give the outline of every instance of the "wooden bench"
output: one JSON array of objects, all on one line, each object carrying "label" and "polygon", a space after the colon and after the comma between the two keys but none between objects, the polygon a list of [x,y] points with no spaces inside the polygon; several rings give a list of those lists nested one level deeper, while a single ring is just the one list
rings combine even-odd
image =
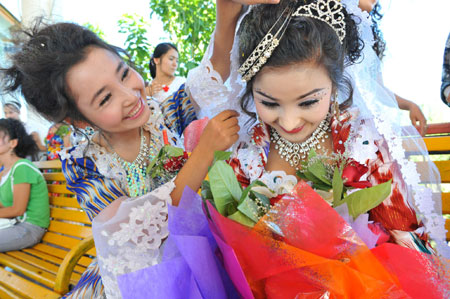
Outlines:
[{"label": "wooden bench", "polygon": [[[444,158],[434,162],[439,171],[441,178],[441,182],[444,184],[450,184],[450,127],[450,123],[441,123],[439,124],[430,124],[428,128],[426,137],[424,139],[425,144],[431,157],[441,155],[449,155],[447,156],[440,156]],[[443,189],[442,196],[442,213],[446,219],[445,226],[447,230],[446,239],[450,242],[450,185],[448,185]]]},{"label": "wooden bench", "polygon": [[33,247],[13,252],[0,253],[0,298],[58,298],[69,291],[70,285],[75,285],[96,254],[91,231],[91,223],[86,215],[81,209],[73,193],[67,190],[65,179],[61,171],[61,163],[58,159],[54,161],[42,161],[33,163],[43,172],[48,185],[50,200],[50,225],[41,242]]}]

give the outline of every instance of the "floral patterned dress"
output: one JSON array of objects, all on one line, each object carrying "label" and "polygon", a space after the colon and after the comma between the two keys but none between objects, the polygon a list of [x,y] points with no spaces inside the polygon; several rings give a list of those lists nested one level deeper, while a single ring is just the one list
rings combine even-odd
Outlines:
[{"label": "floral patterned dress", "polygon": [[[60,154],[64,174],[67,181],[67,188],[75,193],[79,204],[91,221],[105,208],[121,197],[129,197],[129,191],[126,172],[107,150],[94,142],[90,140],[74,147],[64,150]],[[182,145],[180,136],[188,124],[196,118],[191,102],[184,90],[184,84],[176,93],[159,105],[155,101],[149,100],[148,105],[153,112],[143,129],[149,131],[154,139],[158,151],[163,145],[163,130],[168,131],[169,142],[173,145]],[[152,194],[158,200],[152,205],[144,205],[141,210],[148,215],[161,215],[155,220],[160,221],[161,230],[153,235],[155,244],[161,244],[162,240],[166,238],[168,233],[167,226],[167,205],[171,203],[170,193],[175,186],[173,181],[165,182],[153,180],[149,174],[145,179],[145,183],[150,191],[148,194]],[[95,259],[82,276],[79,282],[71,292],[65,295],[65,298],[102,298],[105,294],[104,282],[100,274],[97,258]],[[140,262],[143,267],[149,263],[155,263],[155,258]],[[136,231],[127,234],[128,238],[132,238],[138,232],[135,226]],[[120,296],[119,292],[115,294],[109,294],[107,298]],[[97,255],[100,255],[96,240]],[[110,263],[105,258],[104,263]],[[115,242],[113,237],[110,242]],[[157,245],[156,251],[160,250]],[[117,264],[113,266],[117,269]]]},{"label": "floral patterned dress", "polygon": [[54,125],[50,127],[48,133],[46,137],[45,142],[47,149],[47,160],[55,160],[59,158],[58,154],[64,147],[64,138],[72,133],[69,126],[65,124],[59,125],[61,126]]},{"label": "floral patterned dress", "polygon": [[[422,224],[418,220],[415,212],[407,199],[411,194],[403,179],[398,165],[392,158],[384,140],[378,135],[366,129],[364,121],[358,118],[358,110],[352,109],[332,118],[331,125],[331,132],[334,152],[342,154],[346,151],[354,160],[368,167],[366,178],[373,186],[392,180],[391,194],[377,207],[369,211],[369,215],[380,236],[378,243],[387,241],[430,254],[432,250],[428,243],[428,237],[424,232]],[[297,182],[297,177],[287,174],[283,171],[275,171],[269,172],[265,171],[270,144],[270,136],[267,127],[259,124],[253,128],[251,143],[241,143],[230,159],[230,164],[234,170],[239,182],[245,187],[258,178],[278,194],[290,192]]]}]

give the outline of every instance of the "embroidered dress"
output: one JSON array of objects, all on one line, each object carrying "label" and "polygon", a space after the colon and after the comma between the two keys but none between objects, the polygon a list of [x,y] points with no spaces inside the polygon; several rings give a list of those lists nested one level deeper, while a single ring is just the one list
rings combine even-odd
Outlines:
[{"label": "embroidered dress", "polygon": [[[175,186],[173,181],[167,181],[147,175],[144,182],[135,182],[139,184],[145,184],[145,188],[138,188],[138,190],[149,190],[147,194],[138,193],[136,197],[130,197],[130,187],[127,180],[127,174],[120,163],[104,148],[90,140],[70,149],[64,150],[60,153],[63,169],[67,182],[67,188],[75,193],[80,206],[86,213],[90,220],[94,219],[101,211],[120,198],[121,205],[119,211],[127,217],[127,224],[120,228],[103,225],[99,225],[102,235],[110,246],[118,244],[122,251],[114,255],[101,255],[110,248],[101,247],[93,227],[94,238],[96,243],[97,257],[82,276],[78,284],[70,293],[66,294],[66,298],[97,298],[103,296],[106,290],[108,298],[115,298],[120,295],[115,280],[115,276],[125,269],[139,269],[158,262],[160,251],[160,245],[167,236],[167,208],[171,201],[170,194]],[[160,106],[154,101],[149,100],[148,104],[152,112],[148,122],[144,126],[144,130],[151,133],[156,153],[163,145],[163,130],[167,131],[170,144],[180,146],[180,134],[189,123],[195,119],[195,113],[182,85],[179,90],[170,98],[166,99]],[[136,260],[137,253],[129,250],[127,255],[128,245],[141,250],[142,255],[147,255],[146,259]],[[148,227],[159,227],[151,232]],[[108,235],[108,229],[116,232]]]},{"label": "embroidered dress", "polygon": [[[424,232],[422,224],[417,220],[416,214],[407,199],[411,194],[402,178],[398,163],[394,162],[390,155],[385,142],[381,136],[375,135],[369,131],[364,123],[358,116],[358,111],[353,109],[333,118],[331,124],[331,133],[333,141],[333,152],[342,154],[345,152],[356,161],[367,166],[369,170],[367,176],[368,181],[375,185],[392,180],[392,194],[377,207],[369,211],[370,219],[381,226],[381,230],[388,233],[389,241],[406,247],[428,253],[432,250],[427,242],[428,238]],[[253,133],[250,143],[241,143],[230,159],[230,164],[234,170],[239,182],[245,187],[258,178],[278,194],[290,192],[297,183],[297,178],[292,175],[288,175],[283,171],[275,171],[269,172],[265,171],[270,143],[270,137],[267,128],[259,124],[253,128]]]}]

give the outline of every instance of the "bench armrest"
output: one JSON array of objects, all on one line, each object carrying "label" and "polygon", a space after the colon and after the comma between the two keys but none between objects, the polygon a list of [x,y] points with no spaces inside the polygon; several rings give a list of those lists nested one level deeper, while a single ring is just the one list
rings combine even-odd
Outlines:
[{"label": "bench armrest", "polygon": [[68,252],[60,266],[57,273],[55,283],[54,291],[60,294],[64,294],[68,292],[70,278],[75,267],[81,257],[89,250],[95,246],[93,237],[92,235],[82,240],[73,248]]}]

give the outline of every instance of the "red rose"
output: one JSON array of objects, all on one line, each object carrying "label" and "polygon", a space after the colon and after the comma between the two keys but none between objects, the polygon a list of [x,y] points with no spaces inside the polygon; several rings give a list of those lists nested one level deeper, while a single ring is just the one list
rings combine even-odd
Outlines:
[{"label": "red rose", "polygon": [[274,205],[280,200],[282,199],[285,194],[281,194],[279,195],[275,196],[277,197],[272,197],[270,200],[270,204],[273,206]]},{"label": "red rose", "polygon": [[169,88],[169,86],[167,85],[163,85],[162,90],[163,88],[164,92],[168,92]]},{"label": "red rose", "polygon": [[345,166],[342,175],[343,183],[344,181],[344,186],[362,189],[363,188],[371,187],[373,185],[368,181],[359,181],[362,176],[368,171],[368,167],[359,163],[355,161],[351,161],[346,167]]},{"label": "red rose", "polygon": [[166,171],[171,172],[176,172],[180,170],[184,165],[188,157],[188,156],[187,152],[184,152],[182,156],[174,157],[171,158],[167,160],[166,161],[163,166]]}]

